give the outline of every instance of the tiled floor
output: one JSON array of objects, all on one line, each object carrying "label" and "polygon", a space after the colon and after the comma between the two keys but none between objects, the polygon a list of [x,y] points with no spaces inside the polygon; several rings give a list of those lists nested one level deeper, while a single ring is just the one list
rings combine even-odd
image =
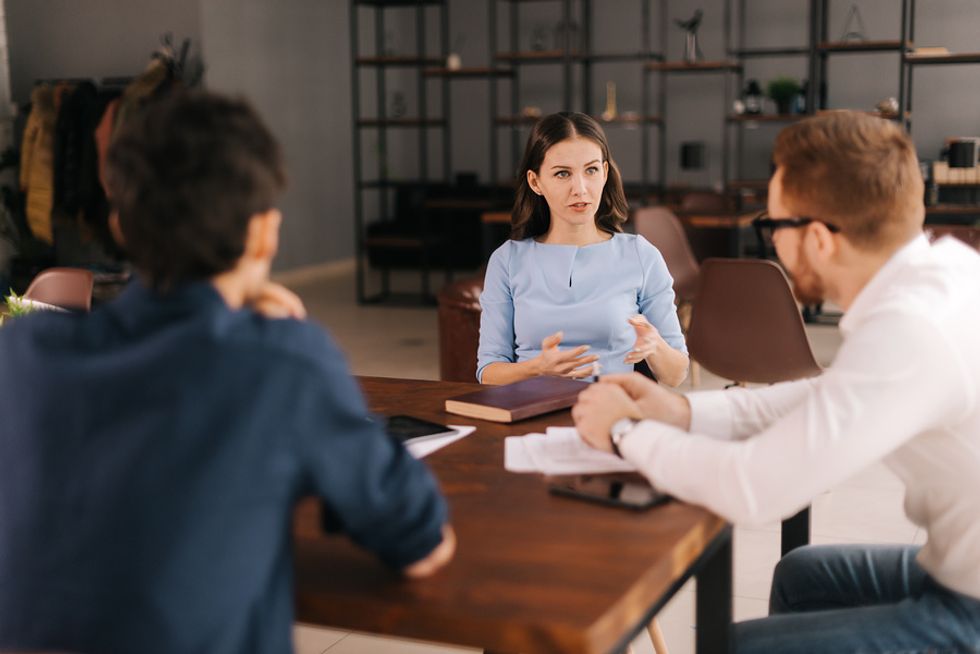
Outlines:
[{"label": "tiled floor", "polygon": [[[438,379],[438,347],[436,309],[359,306],[354,302],[352,270],[340,270],[328,275],[288,282],[303,298],[312,317],[328,328],[347,356],[353,374],[425,379]],[[813,501],[813,542],[822,544],[847,542],[922,543],[924,536],[902,515],[902,485],[883,465],[875,465]],[[779,525],[775,523],[758,529],[735,529],[734,554],[735,558],[734,611],[736,620],[765,616],[772,572],[779,555]],[[474,650],[363,635],[298,625],[294,633],[297,654],[367,654],[449,654]],[[692,581],[664,608],[659,617],[671,654],[693,653],[694,594]],[[825,365],[831,361],[840,343],[836,326],[811,326],[807,329],[818,360]],[[700,388],[720,388],[726,382],[703,371]],[[645,634],[634,643],[635,654],[651,654],[654,650]],[[406,278],[402,283],[409,285],[415,280]]]}]

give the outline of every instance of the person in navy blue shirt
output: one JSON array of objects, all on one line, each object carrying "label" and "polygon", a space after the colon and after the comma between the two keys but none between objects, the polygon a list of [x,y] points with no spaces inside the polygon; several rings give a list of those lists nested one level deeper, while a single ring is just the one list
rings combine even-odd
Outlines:
[{"label": "person in navy blue shirt", "polygon": [[372,421],[342,355],[323,330],[304,320],[299,299],[268,281],[281,218],[273,204],[284,182],[279,147],[246,103],[206,93],[183,93],[151,104],[119,131],[108,156],[107,176],[125,246],[139,276],[118,299],[87,315],[44,313],[17,319],[0,328],[0,617],[0,650],[38,649],[93,653],[198,653],[290,652],[292,626],[291,513],[300,497],[321,497],[326,521],[395,569],[413,577],[429,575],[451,558],[455,543],[445,503],[430,472]]}]

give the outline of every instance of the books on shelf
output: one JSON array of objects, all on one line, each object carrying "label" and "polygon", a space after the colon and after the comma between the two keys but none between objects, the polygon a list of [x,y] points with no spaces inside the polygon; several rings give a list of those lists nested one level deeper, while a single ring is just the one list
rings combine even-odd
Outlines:
[{"label": "books on shelf", "polygon": [[507,423],[571,407],[575,402],[579,393],[588,386],[587,382],[555,377],[537,377],[514,383],[497,386],[489,386],[477,391],[447,399],[445,403],[445,410],[450,413],[491,421]]},{"label": "books on shelf", "polygon": [[950,54],[950,51],[945,46],[922,46],[914,48],[912,52],[913,55],[918,56],[941,56]]},{"label": "books on shelf", "polygon": [[932,178],[935,184],[942,186],[945,185],[975,185],[980,184],[980,166],[968,167],[950,167],[946,161],[935,161],[932,165]]}]

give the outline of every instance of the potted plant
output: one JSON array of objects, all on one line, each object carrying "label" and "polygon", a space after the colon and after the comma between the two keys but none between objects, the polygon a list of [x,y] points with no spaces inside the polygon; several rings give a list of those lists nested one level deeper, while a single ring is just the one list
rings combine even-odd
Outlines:
[{"label": "potted plant", "polygon": [[802,89],[800,83],[795,79],[788,77],[777,77],[769,82],[767,88],[767,95],[777,104],[777,112],[782,115],[791,113],[792,107],[795,99]]},{"label": "potted plant", "polygon": [[4,298],[5,306],[5,311],[0,312],[0,325],[3,325],[6,318],[14,318],[28,314],[38,310],[40,307],[36,304],[18,295],[11,290],[9,294]]}]

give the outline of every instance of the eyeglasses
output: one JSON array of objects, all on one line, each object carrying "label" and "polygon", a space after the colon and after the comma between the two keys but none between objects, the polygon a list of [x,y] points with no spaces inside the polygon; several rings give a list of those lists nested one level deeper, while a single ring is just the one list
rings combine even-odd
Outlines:
[{"label": "eyeglasses", "polygon": [[838,233],[841,231],[840,227],[832,223],[809,217],[797,217],[775,218],[770,217],[767,212],[761,212],[752,222],[753,227],[760,233],[764,233],[767,229],[770,234],[782,228],[799,228],[815,222],[823,224],[831,233]]}]

